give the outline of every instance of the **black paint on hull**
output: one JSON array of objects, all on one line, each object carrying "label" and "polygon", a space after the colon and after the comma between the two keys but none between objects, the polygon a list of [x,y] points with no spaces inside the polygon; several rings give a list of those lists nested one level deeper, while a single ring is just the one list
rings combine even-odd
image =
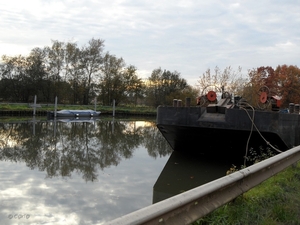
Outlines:
[{"label": "black paint on hull", "polygon": [[[214,113],[207,113],[206,107],[167,107],[159,106],[157,114],[157,127],[173,149],[176,151],[190,151],[197,152],[201,154],[220,155],[241,155],[245,154],[246,148],[271,145],[282,151],[289,149],[300,144],[299,140],[300,135],[299,114],[289,114],[276,112],[258,111],[254,111],[254,119],[252,124],[253,111],[235,108],[227,109],[224,114]],[[209,152],[209,149],[217,149],[219,151]],[[247,146],[249,136],[251,140]],[[236,148],[237,145],[241,148]]]}]

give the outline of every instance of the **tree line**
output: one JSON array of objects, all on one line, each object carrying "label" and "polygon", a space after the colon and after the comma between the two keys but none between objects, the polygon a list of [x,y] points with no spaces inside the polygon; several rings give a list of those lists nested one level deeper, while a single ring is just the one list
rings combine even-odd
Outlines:
[{"label": "tree line", "polygon": [[150,77],[145,80],[141,79],[134,65],[126,65],[125,60],[123,58],[104,51],[104,40],[92,38],[86,45],[79,47],[76,43],[68,42],[52,41],[52,46],[47,46],[43,48],[33,48],[28,56],[2,56],[2,62],[0,66],[0,100],[10,102],[32,102],[34,94],[38,96],[38,102],[48,103],[52,103],[57,95],[59,103],[72,104],[91,104],[96,96],[97,102],[103,105],[111,105],[114,99],[116,104],[142,104],[156,107],[156,106],[165,104],[173,98],[183,98],[188,95],[194,97],[197,93],[196,89],[188,85],[185,79],[182,78],[179,72],[175,71],[173,72],[159,68],[154,69]]},{"label": "tree line", "polygon": [[222,87],[228,92],[242,97],[255,106],[259,99],[258,95],[260,87],[267,86],[270,91],[269,95],[277,95],[281,97],[282,107],[287,107],[290,102],[300,103],[300,69],[293,65],[279,65],[274,69],[268,65],[248,70],[247,75],[243,75],[240,67],[236,70],[229,66],[222,70],[217,66],[212,70],[208,69],[199,77],[198,85],[191,87],[179,72],[166,70],[159,67],[154,69],[148,78],[142,80],[135,65],[127,65],[124,59],[104,50],[104,40],[92,38],[88,43],[80,47],[77,43],[69,42],[52,41],[52,45],[41,48],[33,48],[28,56],[9,56],[3,55],[0,67],[0,102],[32,102],[36,94],[40,103],[53,103],[57,95],[59,103],[68,104],[91,104],[96,97],[98,103],[104,105],[111,105],[114,99],[116,105],[123,104],[135,105],[140,104],[156,107],[160,105],[171,105],[173,99],[180,99],[184,102],[187,96],[192,99],[191,103],[196,105],[196,98],[207,93],[212,86]]}]

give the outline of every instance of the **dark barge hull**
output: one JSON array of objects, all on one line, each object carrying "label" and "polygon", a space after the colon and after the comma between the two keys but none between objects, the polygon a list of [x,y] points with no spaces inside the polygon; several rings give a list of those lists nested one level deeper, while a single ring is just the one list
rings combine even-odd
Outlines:
[{"label": "dark barge hull", "polygon": [[[253,131],[251,134],[253,110],[247,110],[236,108],[231,108],[227,109],[222,113],[208,113],[206,107],[173,107],[159,106],[157,110],[157,127],[170,145],[175,151],[191,151],[203,154],[227,154],[244,154],[247,145],[247,141],[250,135],[250,142],[248,147],[256,147],[270,144],[278,149],[282,151],[289,149],[300,144],[299,139],[300,135],[299,128],[300,130],[299,114],[282,113],[270,111],[254,111],[254,123],[257,128],[253,127]],[[238,153],[235,146],[240,146]],[[210,152],[212,148],[217,150]]]}]

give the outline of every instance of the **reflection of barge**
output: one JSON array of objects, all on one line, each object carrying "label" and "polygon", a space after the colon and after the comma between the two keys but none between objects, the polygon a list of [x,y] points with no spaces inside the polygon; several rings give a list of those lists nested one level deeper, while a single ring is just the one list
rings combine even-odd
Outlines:
[{"label": "reflection of barge", "polygon": [[62,118],[87,118],[98,117],[100,116],[100,112],[92,110],[59,110],[61,111],[48,112],[48,117],[53,118],[53,117]]},{"label": "reflection of barge", "polygon": [[205,157],[193,154],[185,154],[179,151],[173,151],[171,155],[154,185],[153,190],[153,204],[176,195],[217,179],[226,175],[226,172],[233,162],[231,161],[231,163],[216,159],[213,157]]},{"label": "reflection of barge", "polygon": [[[157,127],[173,149],[180,151],[186,151],[190,150],[205,154],[221,155],[229,155],[235,152],[231,146],[241,146],[238,153],[245,153],[245,147],[256,147],[269,145],[276,150],[286,150],[300,144],[299,138],[300,136],[300,117],[299,112],[295,113],[282,113],[278,110],[276,111],[269,111],[255,110],[247,105],[249,107],[243,107],[246,105],[233,104],[230,100],[222,99],[218,104],[208,104],[207,106],[187,107],[173,107],[159,106],[157,110]],[[220,151],[208,152],[209,147],[216,147]]]}]

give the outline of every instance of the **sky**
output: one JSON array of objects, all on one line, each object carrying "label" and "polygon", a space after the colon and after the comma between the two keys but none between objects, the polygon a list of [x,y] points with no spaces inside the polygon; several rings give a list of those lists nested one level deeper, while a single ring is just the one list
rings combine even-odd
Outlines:
[{"label": "sky", "polygon": [[0,56],[7,55],[11,56],[22,55],[28,55],[33,48],[51,46],[53,40],[64,42],[75,42],[81,47],[87,44],[92,38],[104,40],[104,51],[123,59],[127,65],[134,65],[138,70],[138,75],[142,78],[150,77],[151,73],[154,69],[161,68],[172,72],[176,71],[192,86],[197,85],[199,79],[208,69],[213,70],[218,67],[222,70],[229,66],[237,72],[239,66],[246,77],[248,70],[262,66],[270,66],[275,69],[278,65],[293,65],[299,67],[300,49],[300,0],[262,0],[258,1],[248,0],[165,0],[84,0],[10,0],[0,2]]}]

